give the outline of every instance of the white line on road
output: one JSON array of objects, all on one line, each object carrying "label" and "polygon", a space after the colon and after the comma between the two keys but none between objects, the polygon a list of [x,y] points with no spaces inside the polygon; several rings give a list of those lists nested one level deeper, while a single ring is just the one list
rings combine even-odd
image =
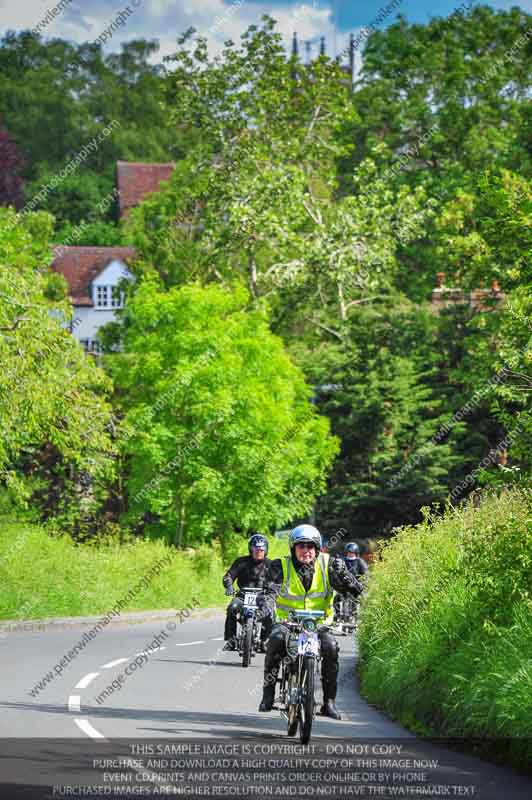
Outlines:
[{"label": "white line on road", "polygon": [[112,668],[117,665],[125,662],[129,660],[126,658],[119,658],[102,666],[101,668],[103,669],[107,669]]},{"label": "white line on road", "polygon": [[78,689],[82,689],[87,688],[90,683],[97,677],[98,677],[100,673],[89,673],[81,679],[78,683],[74,688]]},{"label": "white line on road", "polygon": [[87,720],[83,719],[76,719],[74,720],[77,725],[85,734],[91,738],[95,739],[99,739],[107,741],[105,737],[90,724]]},{"label": "white line on road", "polygon": [[74,712],[80,713],[81,711],[80,703],[81,697],[78,695],[71,695],[68,699],[68,707],[69,711]]},{"label": "white line on road", "polygon": [[187,646],[191,645],[202,644],[206,642],[203,640],[199,640],[197,641],[181,643],[176,644],[175,646]]},{"label": "white line on road", "polygon": [[224,637],[215,637],[210,640],[214,641],[224,641]]}]

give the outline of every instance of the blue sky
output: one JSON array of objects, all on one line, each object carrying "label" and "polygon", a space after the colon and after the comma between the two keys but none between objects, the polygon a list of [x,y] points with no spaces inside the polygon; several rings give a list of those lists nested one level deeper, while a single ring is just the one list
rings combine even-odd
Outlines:
[{"label": "blue sky", "polygon": [[[157,38],[161,44],[160,56],[168,54],[175,50],[175,38],[192,24],[206,36],[213,51],[219,50],[227,38],[237,39],[249,24],[258,22],[262,14],[267,13],[279,20],[279,28],[288,45],[293,31],[297,29],[301,39],[316,40],[322,35],[326,36],[328,51],[340,52],[345,46],[350,32],[356,32],[373,21],[381,9],[385,9],[392,0],[369,0],[365,2],[349,0],[0,0],[0,34],[4,35],[7,29],[16,30],[35,27],[45,19],[48,11],[64,2],[64,8],[43,27],[43,35],[49,37],[58,36],[78,42],[95,40],[107,30],[106,52],[119,50],[121,42],[140,37]],[[383,27],[392,22],[400,12],[410,21],[426,22],[433,16],[447,16],[462,4],[469,5],[474,0],[396,0],[396,8],[385,20]],[[516,5],[532,12],[532,0],[523,0],[519,3],[501,1],[485,3],[493,7],[506,9]],[[108,31],[120,12],[124,12],[121,25],[116,24],[114,31]]]}]

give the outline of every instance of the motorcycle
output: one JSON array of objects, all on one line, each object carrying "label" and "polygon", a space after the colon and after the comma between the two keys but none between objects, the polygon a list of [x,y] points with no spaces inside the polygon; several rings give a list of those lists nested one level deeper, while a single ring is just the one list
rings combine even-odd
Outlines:
[{"label": "motorcycle", "polygon": [[252,659],[260,649],[260,644],[261,624],[258,611],[257,602],[257,596],[261,593],[262,589],[255,587],[244,587],[238,591],[237,595],[242,601],[243,606],[237,618],[239,626],[237,633],[237,647],[239,654],[242,658],[242,666],[247,668],[250,664]]},{"label": "motorcycle", "polygon": [[280,680],[280,712],[287,720],[287,736],[295,736],[299,727],[301,744],[307,744],[310,739],[315,710],[315,688],[319,681],[320,641],[318,635],[318,620],[325,616],[324,611],[302,611],[298,610],[289,612],[289,620],[283,623],[288,628],[287,655],[282,662]]},{"label": "motorcycle", "polygon": [[337,635],[348,635],[356,630],[357,624],[357,603],[355,599],[349,596],[339,594],[335,603],[335,615],[333,632]]}]

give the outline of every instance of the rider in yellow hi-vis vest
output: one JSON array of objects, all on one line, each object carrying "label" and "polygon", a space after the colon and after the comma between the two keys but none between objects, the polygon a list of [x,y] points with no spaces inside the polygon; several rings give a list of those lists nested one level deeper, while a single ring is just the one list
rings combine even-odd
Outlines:
[{"label": "rider in yellow hi-vis vest", "polygon": [[303,609],[308,610],[322,610],[327,614],[323,624],[330,624],[333,620],[333,589],[328,578],[329,556],[321,552],[316,559],[316,565],[308,591],[306,592],[299,573],[293,566],[291,555],[282,559],[283,580],[282,587],[276,602],[276,616],[278,620],[288,619],[289,610]]},{"label": "rider in yellow hi-vis vest", "polygon": [[[264,672],[263,695],[259,711],[270,711],[273,706],[277,676],[282,658],[287,654],[288,629],[282,622],[288,618],[289,610],[324,610],[327,622],[333,621],[333,589],[358,596],[364,588],[347,569],[341,558],[331,558],[321,552],[321,536],[318,530],[310,525],[300,525],[293,529],[289,536],[290,556],[272,561],[267,575],[265,593],[258,598],[259,605],[276,612],[278,622],[273,628],[267,643]],[[333,635],[327,630],[321,630],[319,634],[322,658],[322,675],[324,702],[320,712],[334,719],[342,718],[335,706],[338,669],[338,645]]]}]

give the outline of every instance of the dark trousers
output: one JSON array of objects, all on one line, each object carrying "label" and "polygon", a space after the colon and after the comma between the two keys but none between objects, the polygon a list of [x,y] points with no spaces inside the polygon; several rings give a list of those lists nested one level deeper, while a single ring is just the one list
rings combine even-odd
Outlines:
[{"label": "dark trousers", "polygon": [[[288,654],[288,641],[289,631],[287,627],[281,624],[275,624],[269,638],[265,658],[264,678],[263,686],[275,686],[281,661],[285,656],[295,660],[297,652]],[[327,631],[319,631],[318,635],[320,640],[322,660],[322,677],[324,701],[336,699],[339,662],[339,646],[334,636]]]},{"label": "dark trousers", "polygon": [[[335,617],[338,617],[340,612],[340,604],[342,599],[342,595],[338,593],[335,593],[333,603],[334,607]],[[357,600],[353,597],[347,594],[347,600],[350,602],[352,615],[355,616],[357,612],[358,608]]]},{"label": "dark trousers", "polygon": [[[243,608],[243,601],[236,596],[230,603],[227,608],[226,613],[224,636],[225,640],[233,639],[236,635],[237,629],[237,617]],[[256,618],[262,623],[261,632],[261,641],[265,641],[271,632],[273,622],[270,615],[262,613],[258,608],[256,614]]]}]

